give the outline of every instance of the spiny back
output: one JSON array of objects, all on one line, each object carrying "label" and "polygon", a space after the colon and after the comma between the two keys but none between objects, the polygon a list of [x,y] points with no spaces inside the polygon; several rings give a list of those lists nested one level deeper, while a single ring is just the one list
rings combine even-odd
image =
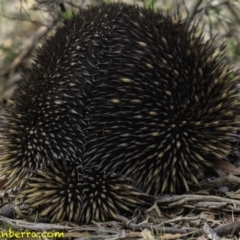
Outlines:
[{"label": "spiny back", "polygon": [[15,106],[8,110],[2,131],[3,137],[1,141],[2,151],[0,158],[2,172],[10,176],[11,186],[24,184],[20,179],[30,176],[32,169],[43,169],[49,165],[66,160],[72,169],[80,165],[86,168],[98,167],[99,172],[106,171],[124,175],[134,180],[138,187],[148,193],[155,194],[162,192],[170,192],[181,191],[183,186],[188,191],[190,182],[196,182],[203,177],[206,169],[212,165],[212,159],[221,159],[229,154],[238,138],[236,132],[239,128],[239,118],[235,111],[239,106],[239,95],[237,87],[240,78],[231,78],[230,64],[223,59],[222,52],[223,48],[215,48],[211,39],[204,44],[202,35],[196,36],[195,27],[189,28],[177,17],[164,16],[149,10],[121,4],[111,4],[93,8],[80,12],[48,39],[40,50],[33,65],[25,75],[25,81],[15,93],[13,99]]}]

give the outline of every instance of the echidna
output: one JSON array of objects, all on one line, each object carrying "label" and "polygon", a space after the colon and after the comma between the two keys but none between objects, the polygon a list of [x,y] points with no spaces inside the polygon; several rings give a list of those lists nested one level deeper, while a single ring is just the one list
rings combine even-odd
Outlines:
[{"label": "echidna", "polygon": [[[24,77],[24,81],[11,100],[16,104],[7,110],[3,121],[0,159],[1,173],[9,178],[8,188],[22,189],[26,181],[28,188],[24,191],[27,203],[44,206],[43,215],[48,214],[54,219],[65,219],[83,222],[87,222],[91,219],[105,220],[116,215],[118,209],[129,211],[138,203],[142,206],[146,203],[143,191],[147,194],[170,193],[188,191],[190,183],[196,183],[205,176],[206,169],[213,168],[213,160],[223,159],[233,150],[240,124],[238,110],[240,103],[238,84],[240,79],[224,56],[223,47],[216,48],[211,38],[204,42],[202,34],[196,35],[196,26],[190,27],[176,15],[172,17],[151,10],[123,4],[110,4],[91,8],[76,15],[47,40],[39,51],[35,61]],[[100,193],[94,189],[101,180]],[[109,207],[109,214],[102,213]],[[60,206],[55,211],[54,206]]]}]

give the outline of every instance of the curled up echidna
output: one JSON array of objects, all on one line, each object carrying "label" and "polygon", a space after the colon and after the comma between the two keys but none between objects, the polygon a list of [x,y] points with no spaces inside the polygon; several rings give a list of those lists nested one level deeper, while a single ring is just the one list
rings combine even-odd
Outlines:
[{"label": "curled up echidna", "polygon": [[231,153],[238,139],[240,120],[237,113],[240,103],[238,84],[240,79],[224,56],[222,47],[216,48],[211,38],[204,43],[202,35],[196,35],[196,26],[189,27],[177,16],[165,16],[147,9],[121,4],[110,4],[91,8],[78,13],[43,44],[32,66],[24,75],[24,80],[12,98],[13,105],[7,108],[1,124],[0,155],[1,174],[9,178],[6,187],[16,189],[24,194],[24,201],[34,207],[41,206],[42,215],[49,215],[53,221],[66,220],[88,224],[92,219],[103,220],[115,218],[118,213],[132,212],[136,207],[147,207],[157,193],[188,192],[190,183],[196,183],[205,176],[205,172],[213,167],[213,160],[223,159]]}]

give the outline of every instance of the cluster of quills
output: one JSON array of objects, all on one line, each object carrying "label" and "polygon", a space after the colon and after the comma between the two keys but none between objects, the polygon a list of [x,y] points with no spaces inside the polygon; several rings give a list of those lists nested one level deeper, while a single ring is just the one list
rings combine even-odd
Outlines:
[{"label": "cluster of quills", "polygon": [[4,189],[17,191],[22,197],[22,202],[28,204],[53,222],[68,221],[84,224],[94,221],[106,221],[118,218],[119,214],[132,214],[137,207],[142,210],[153,204],[156,194],[189,192],[191,184],[196,184],[203,179],[208,170],[214,169],[213,161],[224,159],[234,150],[239,139],[240,116],[238,113],[240,105],[239,84],[240,78],[224,55],[224,46],[216,47],[212,39],[205,41],[202,34],[196,34],[197,26],[188,27],[178,15],[170,16],[147,9],[121,4],[109,4],[82,10],[62,27],[58,28],[53,36],[49,37],[38,51],[35,61],[27,71],[21,84],[14,94],[1,119],[0,134],[0,174],[8,179]]}]

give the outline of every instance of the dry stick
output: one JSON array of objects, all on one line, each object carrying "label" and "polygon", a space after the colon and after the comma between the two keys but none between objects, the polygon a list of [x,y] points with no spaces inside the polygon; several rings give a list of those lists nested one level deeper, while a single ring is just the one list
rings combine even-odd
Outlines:
[{"label": "dry stick", "polygon": [[187,222],[191,221],[195,221],[201,218],[199,216],[189,217],[183,217],[179,216],[181,217],[177,217],[173,219],[165,221],[157,225],[159,226],[171,223],[181,222],[183,221]]},{"label": "dry stick", "polygon": [[240,222],[231,222],[233,223],[224,224],[215,228],[214,229],[215,232],[220,236],[226,236],[230,234],[232,235],[236,232],[239,232],[240,230]]},{"label": "dry stick", "polygon": [[[92,226],[75,226],[73,227],[69,226],[65,226],[57,224],[39,223],[34,223],[28,222],[21,220],[16,220],[0,216],[0,221],[2,221],[18,229],[19,228],[23,228],[31,230],[40,231],[51,231],[55,230],[60,231],[66,231],[83,232],[88,232],[88,233],[92,232],[96,233],[100,231],[108,234],[112,233],[111,234],[111,237],[116,236],[120,237],[121,232],[117,230],[115,230],[111,228],[106,228],[101,226],[101,228]],[[91,238],[99,238],[99,235],[94,234],[96,235],[91,235]],[[85,238],[89,240],[89,236]],[[71,233],[67,234],[71,236]],[[114,234],[116,235],[112,235],[112,234]]]},{"label": "dry stick", "polygon": [[[17,71],[19,67],[21,67],[24,62],[25,59],[27,59],[35,48],[37,44],[40,40],[42,38],[55,26],[58,21],[59,20],[55,19],[47,26],[42,24],[30,38],[26,40],[26,42],[23,47],[23,49],[19,54],[14,60],[9,68],[4,74],[4,76],[8,78],[3,90],[2,89],[2,94],[4,98],[9,98],[13,92],[14,88],[15,85],[16,87],[16,83],[22,80],[22,76]],[[34,23],[33,21],[30,22]]]},{"label": "dry stick", "polygon": [[[195,195],[191,195],[185,194],[187,195],[176,196],[164,197],[162,196],[157,198],[156,202],[161,205],[162,208],[164,205],[168,207],[175,207],[179,206],[191,208],[198,208],[196,207],[202,208],[202,210],[208,209],[219,210],[223,207],[227,207],[229,209],[224,209],[225,211],[238,212],[240,211],[240,201],[238,200],[220,197],[216,196]],[[229,234],[233,234],[238,231],[240,231],[240,224],[239,222],[235,222],[227,225],[223,225],[216,228],[213,230],[220,236],[225,236]],[[215,237],[210,239],[218,239],[216,235]],[[191,202],[191,205],[187,205],[188,202]],[[230,177],[235,180],[236,180],[235,177]],[[207,231],[207,227],[206,226],[205,232]],[[231,204],[232,206],[227,206]]]},{"label": "dry stick", "polygon": [[193,234],[199,231],[200,230],[196,228],[180,229],[172,227],[157,226],[151,223],[137,224],[133,223],[124,217],[122,216],[118,216],[118,219],[123,221],[123,226],[124,224],[125,228],[135,231],[140,231],[146,228],[147,229],[154,231],[159,233],[160,232],[176,234],[176,233],[181,234]]},{"label": "dry stick", "polygon": [[28,57],[36,45],[42,37],[45,36],[51,27],[50,28],[45,26],[42,26],[38,28],[38,29],[31,38],[28,39],[24,45],[22,52],[16,57],[11,65],[10,71],[13,72],[15,72],[17,68],[21,65],[24,59]]},{"label": "dry stick", "polygon": [[0,217],[0,221],[2,221],[9,224],[15,228],[26,228],[32,230],[68,230],[73,228],[68,226],[63,226],[55,224],[37,223],[31,223],[24,221],[20,220],[16,220],[8,218],[1,216]]},{"label": "dry stick", "polygon": [[198,186],[196,186],[200,189],[210,189],[218,187],[226,186],[230,186],[231,187],[237,184],[238,185],[240,185],[240,178],[233,175],[228,175],[226,176],[220,177],[216,179],[207,181],[208,182],[200,182]]},{"label": "dry stick", "polygon": [[187,22],[187,26],[189,26],[194,18],[194,17],[197,12],[198,7],[199,7],[202,2],[202,0],[198,0],[198,2],[197,0],[194,6],[193,6],[188,15]]},{"label": "dry stick", "polygon": [[168,207],[174,207],[185,204],[185,203],[190,202],[196,202],[198,203],[202,201],[211,202],[219,202],[223,203],[225,202],[229,204],[234,204],[240,206],[240,200],[230,199],[222,197],[209,195],[197,195],[185,194],[183,195],[174,195],[169,197],[165,197],[161,196],[156,197],[156,202],[159,204],[165,205]]},{"label": "dry stick", "polygon": [[42,37],[46,35],[49,30],[50,29],[44,26],[42,26],[38,28],[38,29],[34,34],[34,35],[29,38],[24,44],[23,49],[16,58],[15,58],[7,72],[3,75],[8,76],[10,76],[4,87],[3,92],[5,92],[7,88],[8,89],[14,85],[22,79],[22,77],[20,74],[16,74],[18,68],[23,64],[24,60],[30,56],[37,43]]},{"label": "dry stick", "polygon": [[221,239],[216,233],[215,231],[214,233],[214,229],[213,231],[207,223],[204,223],[204,227],[203,229],[204,231],[207,235],[209,239],[216,240],[221,240]]}]

